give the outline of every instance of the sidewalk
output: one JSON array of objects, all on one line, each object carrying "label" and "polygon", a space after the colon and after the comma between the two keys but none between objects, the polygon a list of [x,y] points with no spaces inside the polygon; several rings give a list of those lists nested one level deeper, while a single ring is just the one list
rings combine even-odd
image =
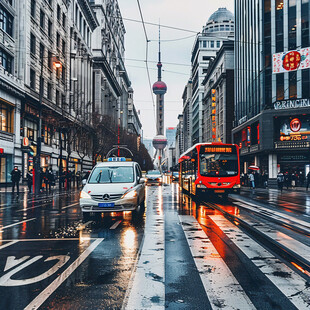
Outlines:
[{"label": "sidewalk", "polygon": [[[6,187],[0,187],[0,193],[12,193],[12,186],[8,186]],[[28,186],[23,184],[20,184],[19,188],[19,192],[22,193],[27,193],[28,191]],[[59,191],[59,186],[58,184],[52,187],[52,191],[56,191],[55,190]],[[78,186],[71,186],[71,189],[69,190],[77,190],[81,188]],[[68,191],[63,188],[62,187],[62,191]],[[44,190],[42,193],[46,193],[45,187]],[[15,188],[15,194],[16,192],[16,186]]]},{"label": "sidewalk", "polygon": [[[289,192],[299,192],[308,193],[310,196],[310,187],[308,192],[307,190],[306,192],[306,187],[293,187],[295,188],[289,187],[288,189],[285,187],[283,187],[283,189],[282,193]],[[267,191],[275,191],[282,192],[279,189],[275,188],[264,188],[258,187],[254,189],[254,191],[262,191],[260,192]],[[242,186],[241,189],[241,190],[246,191],[252,191],[252,189],[249,187]]]}]

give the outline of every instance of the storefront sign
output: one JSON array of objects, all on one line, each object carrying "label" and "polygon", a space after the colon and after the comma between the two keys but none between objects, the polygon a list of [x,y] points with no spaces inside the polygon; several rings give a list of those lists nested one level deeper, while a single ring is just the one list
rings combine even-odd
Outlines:
[{"label": "storefront sign", "polygon": [[216,139],[216,89],[212,89],[211,91],[212,95],[212,104],[211,108],[212,124],[212,138],[215,143]]},{"label": "storefront sign", "polygon": [[279,161],[283,162],[284,161],[309,161],[309,155],[283,155],[279,157]]},{"label": "storefront sign", "polygon": [[274,54],[273,57],[273,73],[275,74],[279,73],[295,71],[297,70],[308,69],[310,68],[310,47],[306,48],[305,48],[298,50],[294,50],[286,52],[278,53]]},{"label": "storefront sign", "polygon": [[288,100],[278,101],[275,103],[274,104],[274,108],[275,110],[292,109],[306,107],[310,107],[310,100],[308,99],[298,99],[294,100]]},{"label": "storefront sign", "polygon": [[28,155],[25,151],[24,154],[24,159],[23,174],[23,178],[26,178],[27,177],[28,167]]},{"label": "storefront sign", "polygon": [[0,148],[0,154],[4,154],[4,149],[2,148]]},{"label": "storefront sign", "polygon": [[23,140],[23,146],[27,147],[28,145],[29,147],[29,139],[26,137],[24,137]]},{"label": "storefront sign", "polygon": [[298,118],[294,118],[290,123],[290,129],[294,132],[298,132],[301,128],[301,122]]}]

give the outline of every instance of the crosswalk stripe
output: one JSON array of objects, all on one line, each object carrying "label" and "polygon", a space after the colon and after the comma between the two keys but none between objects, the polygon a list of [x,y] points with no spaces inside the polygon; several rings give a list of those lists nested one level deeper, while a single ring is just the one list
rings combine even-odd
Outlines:
[{"label": "crosswalk stripe", "polygon": [[165,248],[165,240],[164,217],[162,209],[162,199],[161,195],[162,190],[159,189],[158,193],[159,205],[155,205],[152,201],[147,204],[146,213],[146,220],[143,245],[133,278],[128,288],[129,292],[124,301],[122,309],[148,309],[161,310],[165,309]]},{"label": "crosswalk stripe", "polygon": [[200,274],[201,279],[210,302],[213,309],[218,309],[219,304],[222,308],[229,309],[256,309],[237,281],[205,233],[204,233],[196,219],[192,216],[180,215],[179,217],[189,246],[197,268]]},{"label": "crosswalk stripe", "polygon": [[230,222],[222,215],[208,215],[215,223],[230,239],[271,281],[298,309],[304,309],[310,306],[310,288],[306,280],[301,277],[251,238]]}]

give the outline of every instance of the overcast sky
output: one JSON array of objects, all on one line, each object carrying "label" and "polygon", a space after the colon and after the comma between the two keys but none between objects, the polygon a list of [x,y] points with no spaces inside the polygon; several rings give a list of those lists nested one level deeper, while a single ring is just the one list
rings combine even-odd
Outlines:
[{"label": "overcast sky", "polygon": [[[212,13],[220,7],[225,7],[233,13],[234,7],[233,0],[195,0],[191,1],[185,0],[140,0],[140,4],[144,21],[152,23],[161,24],[161,45],[163,69],[162,80],[167,84],[168,90],[165,96],[165,127],[177,126],[177,115],[182,113],[182,94],[185,86],[190,76],[190,63],[191,53],[195,37],[195,32],[201,32],[203,27]],[[155,116],[153,110],[152,95],[155,103],[155,97],[150,90],[145,62],[146,58],[146,40],[142,23],[125,20],[132,19],[141,21],[137,0],[118,0],[119,5],[126,29],[125,42],[125,63],[134,91],[134,100],[137,110],[140,110],[140,117],[143,127],[143,133],[144,137],[154,137],[156,133],[155,130]],[[158,38],[158,26],[154,26],[145,24],[148,39],[150,40],[148,52],[148,64],[152,86],[157,80]],[[189,30],[189,32],[170,29],[163,26],[175,27]]]}]

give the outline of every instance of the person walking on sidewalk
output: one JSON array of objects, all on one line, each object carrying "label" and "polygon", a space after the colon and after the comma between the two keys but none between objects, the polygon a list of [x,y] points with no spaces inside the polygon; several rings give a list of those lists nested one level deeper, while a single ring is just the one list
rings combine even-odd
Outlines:
[{"label": "person walking on sidewalk", "polygon": [[249,176],[250,185],[251,189],[255,189],[255,181],[254,172],[252,171]]},{"label": "person walking on sidewalk", "polygon": [[307,181],[306,190],[307,192],[310,184],[310,170],[307,175]]},{"label": "person walking on sidewalk", "polygon": [[282,172],[280,171],[277,176],[278,187],[281,191],[282,194],[284,182],[284,176]]},{"label": "person walking on sidewalk", "polygon": [[27,172],[27,184],[29,192],[30,193],[32,192],[33,178],[33,173],[32,175],[33,170],[31,168],[31,170]]},{"label": "person walking on sidewalk", "polygon": [[21,176],[21,172],[16,165],[15,167],[14,165],[14,169],[11,172],[12,188],[12,192],[14,195],[15,185],[17,189],[17,195],[19,195],[19,184]]}]

